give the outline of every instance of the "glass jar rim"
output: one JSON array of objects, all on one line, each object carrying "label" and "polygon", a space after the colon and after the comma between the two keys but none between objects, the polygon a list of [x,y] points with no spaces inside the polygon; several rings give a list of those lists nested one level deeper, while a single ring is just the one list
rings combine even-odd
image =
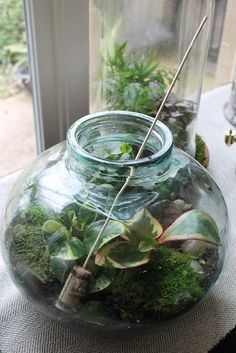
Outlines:
[{"label": "glass jar rim", "polygon": [[82,125],[94,119],[103,117],[105,118],[114,116],[114,118],[118,116],[122,116],[138,118],[140,121],[150,122],[150,127],[153,122],[154,118],[144,114],[130,111],[115,110],[113,111],[106,111],[95,113],[90,114],[83,117],[77,120],[69,129],[67,133],[67,142],[74,152],[79,154],[82,157],[93,162],[102,163],[115,166],[133,167],[149,163],[161,161],[171,153],[173,146],[173,136],[169,128],[165,124],[158,120],[155,125],[163,134],[165,137],[162,147],[156,152],[147,157],[141,158],[137,160],[134,159],[130,160],[110,160],[97,157],[88,152],[83,148],[80,145],[77,139],[78,132]]}]

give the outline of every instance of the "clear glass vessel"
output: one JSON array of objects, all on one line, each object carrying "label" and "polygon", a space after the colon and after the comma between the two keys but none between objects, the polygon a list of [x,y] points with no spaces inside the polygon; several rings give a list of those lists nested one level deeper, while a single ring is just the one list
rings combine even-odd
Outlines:
[{"label": "clear glass vessel", "polygon": [[91,113],[103,110],[119,110],[136,111],[150,116],[154,116],[162,100],[163,96],[195,33],[204,16],[208,15],[208,20],[201,33],[196,43],[171,96],[165,106],[160,119],[172,130],[175,145],[193,154],[194,149],[193,122],[197,115],[208,48],[211,25],[214,11],[214,0],[108,0],[91,0],[90,5],[90,99]]},{"label": "clear glass vessel", "polygon": [[[94,114],[78,120],[68,131],[67,142],[56,145],[39,156],[21,175],[10,192],[2,222],[2,249],[8,270],[19,289],[47,315],[58,321],[76,328],[97,329],[106,331],[157,326],[188,311],[206,297],[221,272],[225,256],[228,232],[228,221],[227,210],[221,192],[206,170],[187,154],[174,147],[171,131],[161,122],[157,123],[139,160],[133,160],[152,122],[151,117],[138,113],[115,111]],[[130,175],[130,181],[118,199],[109,222],[98,242],[94,245],[116,195]]]}]

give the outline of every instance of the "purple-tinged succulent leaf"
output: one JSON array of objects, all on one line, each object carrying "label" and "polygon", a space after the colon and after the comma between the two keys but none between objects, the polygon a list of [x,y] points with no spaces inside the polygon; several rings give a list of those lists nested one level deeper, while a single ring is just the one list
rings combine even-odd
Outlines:
[{"label": "purple-tinged succulent leaf", "polygon": [[137,267],[145,264],[149,261],[150,253],[143,253],[139,251],[137,245],[127,241],[123,241],[114,243],[104,247],[98,252],[95,259],[95,263],[100,266],[108,268],[116,268],[121,269]]},{"label": "purple-tinged succulent leaf", "polygon": [[220,245],[220,241],[219,232],[218,228],[214,220],[207,214],[199,210],[192,210],[185,213],[176,220],[161,236],[158,240],[160,244],[176,241],[183,241],[192,239],[195,240],[201,240],[214,245]]}]

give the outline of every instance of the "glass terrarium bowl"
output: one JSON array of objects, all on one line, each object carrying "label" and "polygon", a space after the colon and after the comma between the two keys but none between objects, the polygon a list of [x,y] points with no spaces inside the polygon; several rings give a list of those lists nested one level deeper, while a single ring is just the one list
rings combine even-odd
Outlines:
[{"label": "glass terrarium bowl", "polygon": [[[69,130],[66,143],[61,143],[43,153],[23,172],[11,190],[4,213],[2,247],[8,270],[17,286],[42,311],[50,317],[74,328],[121,332],[127,329],[156,327],[188,311],[206,297],[221,272],[225,256],[228,231],[228,221],[227,210],[221,192],[206,170],[186,153],[173,146],[171,131],[161,122],[157,123],[148,141],[141,159],[133,160],[152,122],[152,118],[138,113],[115,111],[95,114],[79,119]],[[131,173],[129,184],[118,199],[112,213],[112,217],[91,254],[91,250],[108,214],[115,197]]]}]

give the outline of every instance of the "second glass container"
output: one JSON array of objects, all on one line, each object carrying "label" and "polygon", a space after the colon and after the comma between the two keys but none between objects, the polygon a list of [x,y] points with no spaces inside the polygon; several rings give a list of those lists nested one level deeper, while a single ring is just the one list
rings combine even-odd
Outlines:
[{"label": "second glass container", "polygon": [[161,120],[171,129],[175,144],[186,151],[193,153],[193,122],[197,115],[208,48],[211,24],[214,11],[214,0],[109,0],[91,0],[90,7],[90,111],[94,112],[102,110],[119,110],[136,111],[150,116],[154,116],[160,104],[166,90],[191,40],[203,17],[207,14],[208,20],[196,43],[172,94],[167,103],[161,115]]}]

